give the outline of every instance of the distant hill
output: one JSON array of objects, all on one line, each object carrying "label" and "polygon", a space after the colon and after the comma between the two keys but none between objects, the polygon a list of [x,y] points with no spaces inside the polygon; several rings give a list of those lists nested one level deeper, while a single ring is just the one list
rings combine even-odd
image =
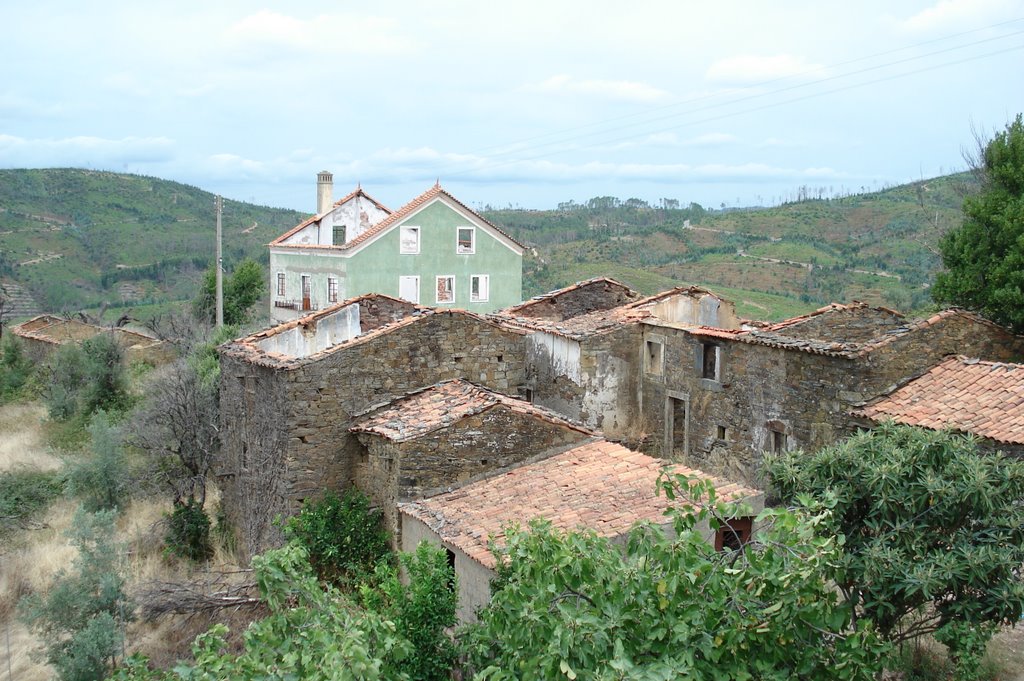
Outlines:
[{"label": "distant hill", "polygon": [[529,296],[593,276],[609,275],[648,293],[674,285],[700,283],[736,300],[742,316],[764,319],[776,319],[804,312],[828,303],[858,300],[911,312],[930,305],[929,285],[941,263],[935,248],[942,233],[961,222],[962,197],[973,188],[971,175],[963,173],[903,185],[877,192],[831,199],[808,199],[775,207],[712,211],[695,204],[685,207],[652,207],[639,200],[598,197],[584,204],[564,204],[554,211],[488,210],[486,216],[535,249],[524,263],[524,294]]},{"label": "distant hill", "polygon": [[[215,225],[214,195],[195,187],[150,177],[79,169],[46,169],[42,170],[0,170],[0,285],[18,292],[19,312],[76,310],[107,304],[128,306],[192,298],[201,273],[214,259]],[[247,256],[267,261],[266,243],[307,216],[297,212],[225,200],[223,217],[224,253],[226,266]]]},{"label": "distant hill", "polygon": [[[930,179],[873,193],[830,199],[810,199],[769,208],[709,210],[698,205],[654,207],[636,199],[598,197],[582,205],[564,204],[557,210],[487,210],[484,215],[532,247],[524,261],[524,295],[529,296],[597,275],[613,276],[646,293],[685,283],[705,285],[735,300],[743,316],[771,320],[804,312],[830,302],[860,300],[911,311],[930,304],[928,288],[940,261],[934,251],[940,234],[960,222],[962,195],[971,189],[969,174],[960,174]],[[193,298],[201,273],[213,259],[215,219],[212,194],[195,187],[150,177],[77,169],[0,170],[0,284],[16,302],[19,314],[92,308],[152,305]],[[267,262],[266,243],[307,217],[299,212],[225,200],[223,226],[226,265],[249,256]]]}]

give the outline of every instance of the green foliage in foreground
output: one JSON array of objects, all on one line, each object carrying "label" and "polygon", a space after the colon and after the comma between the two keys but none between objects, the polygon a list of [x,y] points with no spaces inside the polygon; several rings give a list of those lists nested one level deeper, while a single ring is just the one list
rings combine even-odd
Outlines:
[{"label": "green foliage in foreground", "polygon": [[49,361],[50,380],[44,392],[44,398],[51,418],[62,421],[70,421],[76,418],[86,420],[97,411],[120,412],[130,407],[130,401],[124,351],[110,334],[101,333],[78,344],[69,343],[61,346]]},{"label": "green foliage in foreground", "polygon": [[104,411],[94,414],[89,426],[91,456],[84,457],[69,466],[67,485],[69,493],[80,499],[86,510],[91,511],[116,510],[123,507],[129,493],[129,473],[127,461],[121,442],[120,432]]},{"label": "green foliage in foreground", "polygon": [[27,520],[44,510],[51,502],[62,494],[64,489],[63,476],[58,472],[46,472],[28,468],[0,472],[0,532]]},{"label": "green foliage in foreground", "polygon": [[[245,259],[236,266],[232,273],[223,277],[223,320],[226,325],[240,325],[248,321],[252,313],[252,309],[263,295],[266,289],[266,276],[262,266],[252,259]],[[214,265],[206,272],[198,295],[193,304],[193,309],[196,316],[212,324],[216,321],[216,270]]]},{"label": "green foliage in foreground", "polygon": [[70,571],[63,571],[58,574],[52,587],[45,596],[31,595],[21,602],[22,619],[42,639],[46,659],[62,681],[95,681],[105,677],[123,647],[123,624],[133,610],[123,590],[124,583],[119,564],[121,553],[114,540],[114,515],[112,511],[93,514],[80,510],[75,517],[69,534],[78,554]]},{"label": "green foliage in foreground", "polygon": [[765,457],[765,469],[772,484],[787,503],[812,498],[832,508],[830,519],[818,527],[824,537],[839,534],[845,538],[836,582],[858,619],[871,619],[881,634],[896,643],[931,633],[950,648],[951,656],[972,665],[997,624],[1014,624],[1024,612],[1024,587],[1018,572],[1024,560],[1024,461],[978,453],[975,443],[964,436],[888,424],[812,454],[793,452]]},{"label": "green foliage in foreground", "polygon": [[191,499],[183,502],[179,501],[174,504],[174,508],[168,519],[168,530],[165,539],[165,543],[168,553],[197,562],[205,561],[213,556],[214,550],[211,540],[211,522],[209,516],[198,502]]},{"label": "green foliage in foreground", "polygon": [[1024,119],[1020,114],[988,143],[979,158],[982,183],[979,193],[965,199],[963,208],[965,217],[962,225],[946,234],[940,243],[943,262],[948,271],[938,274],[933,291],[934,299],[941,303],[951,303],[975,310],[992,320],[1011,327],[1018,333],[1024,331]]},{"label": "green foliage in foreground", "polygon": [[311,564],[321,580],[338,585],[351,585],[373,572],[376,566],[390,552],[389,533],[384,529],[381,512],[370,508],[369,499],[353,486],[341,498],[329,490],[320,499],[306,502],[300,512],[286,521],[284,531],[306,549]]},{"label": "green foliage in foreground", "polygon": [[654,527],[634,531],[625,549],[591,533],[562,533],[543,523],[535,523],[529,532],[512,529],[507,535],[507,547],[500,551],[499,578],[490,604],[480,612],[480,623],[467,632],[468,656],[480,679],[498,680],[597,679],[873,679],[886,649],[866,623],[852,627],[849,608],[838,602],[829,577],[841,554],[835,539],[818,535],[817,529],[828,520],[828,513],[798,514],[783,510],[764,510],[757,541],[737,551],[716,552],[698,529],[698,522],[708,519],[714,528],[727,509],[716,509],[711,486],[682,478],[666,481],[666,493],[686,495],[682,507],[673,512],[678,538],[670,539]]},{"label": "green foliage in foreground", "polygon": [[[365,597],[382,606],[381,613],[359,606],[331,585],[322,585],[310,568],[305,549],[294,543],[254,558],[252,562],[261,596],[272,614],[252,624],[244,634],[243,651],[236,655],[224,652],[226,628],[220,624],[196,639],[193,649],[195,664],[181,665],[171,672],[149,670],[146,658],[135,656],[112,677],[119,681],[246,681],[260,679],[301,679],[309,681],[393,681],[446,678],[432,675],[428,659],[431,642],[446,634],[438,627],[449,618],[432,616],[445,608],[433,603],[453,600],[445,582],[452,574],[438,569],[447,567],[444,551],[423,547],[408,561],[410,583],[407,588],[389,577],[386,593]],[[416,638],[407,638],[405,633],[417,627],[430,630],[415,633]]]},{"label": "green foliage in foreground", "polygon": [[3,339],[0,343],[0,405],[19,396],[32,374],[33,364],[25,353],[23,343],[13,334],[8,333],[4,335]]}]

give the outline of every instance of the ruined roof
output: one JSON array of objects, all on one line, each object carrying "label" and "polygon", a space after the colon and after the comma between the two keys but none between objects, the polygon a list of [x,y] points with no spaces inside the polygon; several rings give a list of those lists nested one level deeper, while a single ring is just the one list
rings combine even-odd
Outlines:
[{"label": "ruined roof", "polygon": [[[525,524],[536,518],[545,517],[555,528],[569,530],[583,527],[608,538],[622,535],[638,522],[665,523],[664,510],[672,503],[656,492],[657,480],[666,467],[665,462],[601,439],[551,457],[425,500],[399,504],[401,512],[424,522],[445,541],[487,567],[495,567],[495,558],[488,548],[489,538],[503,544],[505,527],[513,523]],[[760,495],[759,491],[712,477],[700,471],[673,464],[667,468],[672,472],[712,480],[720,501],[735,501]]]},{"label": "ruined roof", "polygon": [[[350,298],[324,310],[268,328],[245,337],[227,342],[218,347],[218,352],[223,355],[243,359],[256,365],[274,368],[294,369],[346,348],[363,343],[432,317],[457,316],[473,319],[515,333],[515,329],[506,329],[495,322],[475,313],[459,309],[445,308],[441,309],[419,306],[383,294],[371,293]],[[293,329],[297,326],[308,325],[347,306],[376,297],[409,305],[412,309],[410,315],[368,330],[350,339],[342,341],[324,350],[299,357],[282,353],[266,351],[259,346],[260,342],[276,334]]]},{"label": "ruined roof", "polygon": [[545,320],[513,315],[506,312],[495,313],[490,316],[509,328],[527,331],[539,331],[578,340],[611,332],[620,328],[655,318],[653,310],[655,304],[667,298],[678,295],[716,295],[709,290],[696,286],[685,286],[671,289],[612,308],[597,311],[560,321]]},{"label": "ruined roof", "polygon": [[537,305],[553,301],[566,295],[589,287],[601,284],[620,288],[629,295],[634,296],[640,295],[635,291],[624,284],[608,277],[597,277],[582,281],[571,285],[532,297],[530,300],[504,309],[499,313],[511,316],[521,316],[521,313]]},{"label": "ruined roof", "polygon": [[[322,219],[327,212],[311,216],[294,227],[270,242],[270,246],[290,245],[281,243],[306,227]],[[360,185],[353,191],[344,197],[333,203],[331,210],[332,210],[355,198],[360,197],[364,198],[371,202],[383,211],[391,214],[391,210],[365,192]],[[314,244],[300,244],[305,247],[314,246]]]},{"label": "ruined roof", "polygon": [[347,251],[355,249],[393,227],[435,199],[443,197],[521,249],[526,248],[506,232],[481,216],[461,202],[439,185],[438,183],[376,224],[355,238],[341,245],[295,244],[279,243],[322,216],[314,216],[270,244],[279,247]]},{"label": "ruined roof", "polygon": [[[909,321],[897,313],[886,308],[870,308],[861,302],[850,305],[833,304],[809,314],[754,329],[728,330],[701,326],[689,330],[693,333],[703,337],[716,338],[783,349],[837,357],[858,357],[866,355],[902,337],[958,316],[1011,336],[1007,329],[966,310],[951,308],[939,312],[929,317]],[[877,325],[872,333],[867,327],[859,329],[848,323],[864,310],[881,313],[882,319],[892,314],[892,318]],[[812,334],[803,323],[813,318],[820,318]],[[828,332],[827,327],[831,319],[838,319],[835,330]],[[831,315],[837,312],[848,316],[844,319]]]},{"label": "ruined roof", "polygon": [[524,401],[495,392],[461,379],[456,379],[443,382],[411,393],[390,403],[387,407],[373,409],[348,430],[355,432],[371,433],[398,442],[405,442],[453,424],[469,416],[484,412],[500,404],[516,413],[529,416],[586,433],[592,432],[556,413]]},{"label": "ruined roof", "polygon": [[41,314],[12,327],[10,331],[18,336],[54,345],[70,342],[81,342],[102,333],[113,333],[124,342],[132,341],[132,345],[157,345],[164,341],[141,333],[117,327],[105,327],[73,319],[69,319],[47,314]]},{"label": "ruined roof", "polygon": [[879,422],[890,419],[902,424],[935,429],[953,429],[1008,444],[1024,444],[1024,365],[984,361],[957,356],[948,358],[919,377],[913,379],[889,394],[875,399],[854,414]]}]

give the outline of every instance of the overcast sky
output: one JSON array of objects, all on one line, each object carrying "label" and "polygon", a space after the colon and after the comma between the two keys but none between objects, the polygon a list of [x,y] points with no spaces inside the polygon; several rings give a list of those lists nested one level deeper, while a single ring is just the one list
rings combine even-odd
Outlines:
[{"label": "overcast sky", "polygon": [[859,191],[962,169],[961,150],[972,143],[972,127],[988,135],[1024,109],[1024,4],[1020,0],[694,1],[517,0],[509,3],[456,1],[360,2],[59,2],[31,0],[0,5],[0,167],[84,167],[152,175],[191,184],[238,199],[313,212],[317,170],[332,170],[337,198],[359,183],[380,201],[397,208],[438,179],[466,204],[544,208],[601,195],[731,206],[776,202],[802,185]]}]

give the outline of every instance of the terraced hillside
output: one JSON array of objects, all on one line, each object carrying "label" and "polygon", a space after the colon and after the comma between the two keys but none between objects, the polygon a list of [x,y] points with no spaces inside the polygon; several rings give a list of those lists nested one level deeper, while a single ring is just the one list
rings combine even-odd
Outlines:
[{"label": "terraced hillside", "polygon": [[829,302],[858,300],[913,311],[931,304],[928,288],[940,263],[936,248],[940,234],[960,222],[963,195],[972,189],[970,175],[960,174],[926,180],[877,192],[832,199],[811,199],[770,208],[709,211],[695,204],[682,208],[651,207],[640,201],[599,197],[584,204],[569,204],[556,211],[499,210],[486,213],[487,217],[535,248],[523,268],[527,296],[596,275],[612,275],[647,293],[679,283],[703,284],[734,298],[745,316],[773,319],[812,309]]},{"label": "terraced hillside", "polygon": [[[0,170],[0,281],[17,290],[21,308],[50,311],[75,310],[104,304],[125,305],[187,299],[193,297],[199,276],[213,259],[215,226],[213,195],[195,187],[150,177],[77,169],[49,169],[41,170]],[[226,265],[247,256],[266,260],[265,243],[306,217],[297,212],[225,200],[223,220]]]}]

